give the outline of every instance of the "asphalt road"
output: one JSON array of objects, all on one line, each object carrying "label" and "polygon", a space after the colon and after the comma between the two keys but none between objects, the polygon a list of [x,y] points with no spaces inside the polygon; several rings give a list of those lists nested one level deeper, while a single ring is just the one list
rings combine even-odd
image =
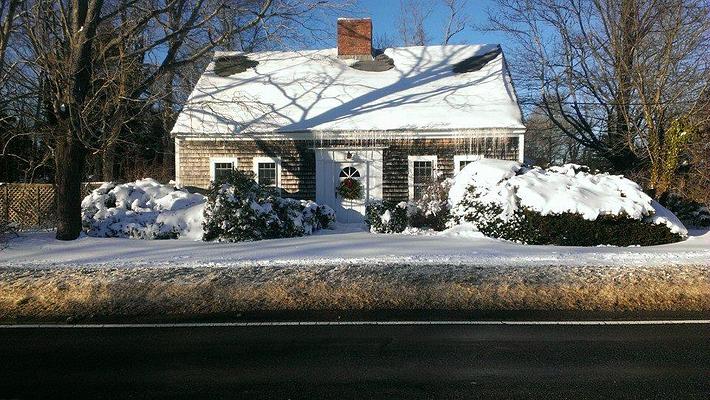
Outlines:
[{"label": "asphalt road", "polygon": [[512,325],[267,326],[49,329],[45,328],[0,329],[0,398],[250,398],[548,398],[710,398],[710,324],[690,325]]}]

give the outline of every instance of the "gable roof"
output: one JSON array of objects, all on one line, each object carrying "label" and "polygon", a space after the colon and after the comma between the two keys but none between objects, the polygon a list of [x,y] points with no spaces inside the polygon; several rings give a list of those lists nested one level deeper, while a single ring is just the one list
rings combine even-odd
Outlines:
[{"label": "gable roof", "polygon": [[231,52],[217,52],[214,60],[244,55],[259,64],[225,77],[216,74],[214,61],[207,68],[197,83],[175,124],[172,133],[183,136],[235,135],[252,133],[283,132],[424,131],[461,130],[495,128],[524,130],[521,114],[503,56],[498,45],[451,45],[392,48],[383,53],[394,61],[394,68],[385,71],[371,72],[353,68],[354,60],[337,59],[337,49],[294,52],[266,52],[246,54]]}]

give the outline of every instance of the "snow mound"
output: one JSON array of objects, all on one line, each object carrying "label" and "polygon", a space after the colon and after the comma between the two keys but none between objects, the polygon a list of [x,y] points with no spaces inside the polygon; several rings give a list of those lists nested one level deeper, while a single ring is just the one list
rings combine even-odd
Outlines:
[{"label": "snow mound", "polygon": [[502,211],[498,216],[503,221],[510,220],[521,207],[546,215],[555,215],[568,213],[581,215],[586,220],[594,221],[600,216],[626,216],[633,219],[666,226],[674,233],[687,237],[687,230],[678,218],[643,192],[639,185],[623,176],[604,173],[593,174],[587,167],[571,164],[543,169],[536,167],[528,167],[518,162],[490,159],[483,159],[469,164],[456,176],[449,194],[449,203],[454,207],[452,211],[454,217],[467,211],[457,206],[468,193],[469,187],[473,186],[473,192],[480,202],[499,206]]},{"label": "snow mound", "polygon": [[179,238],[198,240],[202,238],[203,230],[202,225],[204,204],[207,198],[200,194],[190,193],[183,189],[179,189],[172,185],[162,184],[150,178],[124,184],[106,183],[86,196],[82,202],[82,219],[84,230],[89,236],[104,237],[124,237],[144,239]]},{"label": "snow mound", "polygon": [[683,236],[687,236],[688,231],[682,222],[669,210],[654,200],[652,200],[652,206],[654,209],[654,214],[650,217],[650,221],[657,225],[666,225],[671,231],[671,232],[679,234]]},{"label": "snow mound", "polygon": [[[516,175],[516,172],[521,169],[521,164],[514,161],[510,161],[491,159],[482,159],[477,161],[470,163],[455,176],[449,192],[449,205],[453,207],[460,203],[466,194],[470,186],[483,189],[496,187],[499,183]],[[503,193],[499,191],[491,195],[491,199],[494,200],[496,196],[502,197]]]},{"label": "snow mound", "polygon": [[471,223],[465,222],[447,229],[438,234],[443,237],[454,238],[479,239],[486,238],[483,234],[477,230],[475,225]]}]

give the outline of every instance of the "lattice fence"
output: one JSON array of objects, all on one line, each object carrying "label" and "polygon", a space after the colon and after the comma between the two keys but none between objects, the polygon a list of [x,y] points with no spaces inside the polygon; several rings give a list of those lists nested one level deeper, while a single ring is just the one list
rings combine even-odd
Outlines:
[{"label": "lattice fence", "polygon": [[[54,184],[0,183],[0,220],[18,223],[20,230],[49,229],[56,227],[56,193]],[[82,196],[87,195],[101,183],[82,183]]]}]

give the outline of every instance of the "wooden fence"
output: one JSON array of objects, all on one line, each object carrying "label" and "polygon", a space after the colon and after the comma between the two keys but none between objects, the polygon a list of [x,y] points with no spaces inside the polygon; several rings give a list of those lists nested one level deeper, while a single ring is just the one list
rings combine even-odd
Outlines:
[{"label": "wooden fence", "polygon": [[[56,227],[56,191],[53,184],[2,183],[1,183],[0,184],[0,220],[17,223],[20,230],[49,229]],[[82,183],[82,196],[86,196],[102,183]]]}]

